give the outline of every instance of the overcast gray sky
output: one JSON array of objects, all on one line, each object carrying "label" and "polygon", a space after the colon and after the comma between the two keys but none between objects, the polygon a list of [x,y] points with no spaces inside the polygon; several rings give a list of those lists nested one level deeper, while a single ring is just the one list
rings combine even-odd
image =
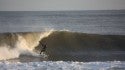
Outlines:
[{"label": "overcast gray sky", "polygon": [[56,10],[54,11],[59,10],[100,10],[115,9],[125,9],[125,0],[0,0],[0,11],[47,11]]}]

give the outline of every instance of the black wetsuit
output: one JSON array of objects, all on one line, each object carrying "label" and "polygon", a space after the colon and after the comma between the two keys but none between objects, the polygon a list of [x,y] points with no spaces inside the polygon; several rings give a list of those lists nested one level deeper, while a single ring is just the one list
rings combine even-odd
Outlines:
[{"label": "black wetsuit", "polygon": [[42,49],[40,53],[41,55],[41,53],[46,51],[46,45],[44,44],[40,44],[42,45]]}]

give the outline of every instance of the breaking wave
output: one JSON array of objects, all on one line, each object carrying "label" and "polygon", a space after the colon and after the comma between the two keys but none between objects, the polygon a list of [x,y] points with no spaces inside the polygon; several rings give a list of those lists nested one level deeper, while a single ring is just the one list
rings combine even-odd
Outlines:
[{"label": "breaking wave", "polygon": [[8,59],[17,58],[22,54],[28,55],[32,55],[34,56],[39,55],[32,50],[38,45],[40,40],[45,37],[46,37],[54,31],[50,30],[50,31],[42,32],[33,32],[19,33],[1,33],[0,36],[0,60],[4,60]]},{"label": "breaking wave", "polygon": [[[125,47],[124,49],[125,43],[124,44],[125,38],[125,36],[123,35],[105,35],[91,34],[81,33],[66,31],[59,31],[49,30],[51,31],[39,32],[27,32],[9,33],[1,33],[0,36],[0,60],[4,60],[8,59],[19,58],[20,55],[26,55],[39,56],[38,52],[40,51],[41,47],[41,45],[39,43],[40,40],[41,42],[47,44],[47,50],[46,52],[48,56],[49,54],[49,59],[52,60],[56,58],[61,58],[61,60],[66,59],[73,59],[73,54],[82,56],[80,54],[88,55],[92,53],[94,53],[91,51],[97,51],[95,52],[94,52],[97,56],[98,55],[100,54],[96,54],[100,51],[125,51]],[[66,54],[65,57],[63,58],[58,56],[62,55],[63,57],[63,54]],[[72,55],[71,56],[67,55],[68,54]],[[84,58],[79,58],[82,59]],[[88,52],[89,50],[89,54]],[[104,54],[103,52],[102,54]],[[69,58],[66,58],[67,57]]]}]

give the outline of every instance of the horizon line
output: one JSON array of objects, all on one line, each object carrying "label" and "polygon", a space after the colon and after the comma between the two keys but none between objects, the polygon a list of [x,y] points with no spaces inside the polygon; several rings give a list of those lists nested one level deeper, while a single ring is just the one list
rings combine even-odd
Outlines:
[{"label": "horizon line", "polygon": [[3,11],[7,12],[6,11],[10,12],[8,11],[12,12],[10,11],[14,12],[12,11],[16,12],[20,11],[19,12],[32,11],[47,11],[50,12],[48,11],[52,12],[51,11],[53,12],[56,11],[54,12],[58,11],[56,12],[60,11],[58,12],[65,11],[120,11],[120,10],[124,11],[125,9],[101,9],[103,10],[99,9],[101,10],[1,10],[0,12],[5,12]]}]

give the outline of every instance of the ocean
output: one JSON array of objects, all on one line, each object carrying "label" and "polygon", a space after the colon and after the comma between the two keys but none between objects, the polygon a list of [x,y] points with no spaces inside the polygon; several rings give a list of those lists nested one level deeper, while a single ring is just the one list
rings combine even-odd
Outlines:
[{"label": "ocean", "polygon": [[[26,69],[37,70],[43,69],[44,70],[66,70],[64,69],[71,70],[125,70],[125,42],[125,10],[87,10],[85,11],[1,11],[0,14],[0,66],[2,70],[7,69],[18,70],[16,69],[22,70]],[[42,55],[39,54],[41,50],[42,44],[41,46],[40,42],[46,45],[47,46],[46,51],[41,54]]]}]

